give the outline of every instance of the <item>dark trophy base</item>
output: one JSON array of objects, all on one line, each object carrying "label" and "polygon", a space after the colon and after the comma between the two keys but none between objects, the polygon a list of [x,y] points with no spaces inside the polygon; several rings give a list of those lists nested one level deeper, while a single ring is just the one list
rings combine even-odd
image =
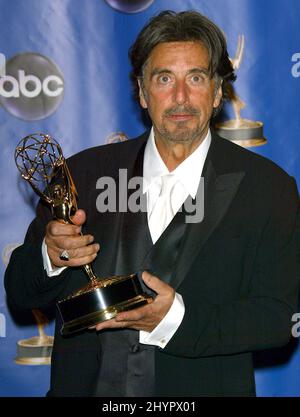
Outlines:
[{"label": "dark trophy base", "polygon": [[61,330],[61,335],[68,335],[88,328],[99,323],[114,318],[120,311],[126,311],[143,306],[152,301],[152,298],[143,292],[140,282],[136,274],[132,274],[128,276],[115,276],[107,279],[91,281],[89,285],[65,299],[58,301],[57,306],[61,316],[63,324]]}]

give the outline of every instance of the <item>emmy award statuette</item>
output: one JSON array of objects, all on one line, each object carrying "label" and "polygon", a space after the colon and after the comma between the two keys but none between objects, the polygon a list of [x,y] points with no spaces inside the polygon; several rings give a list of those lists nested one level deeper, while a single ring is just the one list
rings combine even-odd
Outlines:
[{"label": "emmy award statuette", "polygon": [[[143,292],[140,281],[135,273],[129,275],[100,278],[95,275],[91,264],[85,264],[83,268],[89,280],[88,285],[56,303],[62,319],[61,334],[68,335],[86,329],[96,324],[114,318],[119,312],[137,308],[151,302],[152,298]],[[31,185],[34,190],[51,208],[53,217],[62,223],[72,223],[71,217],[77,211],[77,192],[60,146],[53,138],[46,134],[36,133],[27,136],[20,141],[15,150],[15,158],[16,164],[23,178]]]},{"label": "emmy award statuette", "polygon": [[[228,92],[233,108],[235,116],[235,119],[226,121],[215,125],[216,132],[222,137],[244,147],[251,147],[263,145],[267,142],[263,135],[263,123],[260,121],[254,121],[242,118],[240,113],[245,106],[245,104],[235,92],[233,87],[230,84],[228,87],[229,91]],[[239,68],[242,60],[244,48],[244,36],[239,34],[238,40],[238,44],[235,56],[231,61],[235,70]]]}]

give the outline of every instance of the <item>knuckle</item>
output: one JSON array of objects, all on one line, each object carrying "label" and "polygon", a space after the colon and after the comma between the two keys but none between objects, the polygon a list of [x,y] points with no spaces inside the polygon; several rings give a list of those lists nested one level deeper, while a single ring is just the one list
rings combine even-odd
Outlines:
[{"label": "knuckle", "polygon": [[97,253],[98,252],[100,248],[99,244],[94,244],[92,245],[93,251],[93,253]]},{"label": "knuckle", "polygon": [[89,256],[93,256],[97,254],[97,251],[95,245],[89,245],[91,246],[87,246],[86,249],[86,255]]},{"label": "knuckle", "polygon": [[53,247],[49,246],[47,248],[47,252],[50,259],[52,258],[50,257],[57,257],[58,255],[58,251],[56,251]]},{"label": "knuckle", "polygon": [[70,256],[70,258],[75,259],[80,257],[80,252],[78,248],[75,248],[73,249],[69,252]]},{"label": "knuckle", "polygon": [[69,250],[70,249],[76,251],[77,247],[78,248],[80,241],[79,242],[78,238],[74,237],[69,237],[71,238],[67,238],[65,241],[67,244],[66,249],[68,245]]},{"label": "knuckle", "polygon": [[95,261],[95,257],[96,259],[97,254],[94,254],[90,255],[88,258],[87,256],[87,261],[84,263],[89,263],[93,261],[94,259]]},{"label": "knuckle", "polygon": [[91,256],[85,256],[81,258],[80,259],[80,265],[85,265],[91,262],[95,259],[95,256],[93,255],[89,255]]},{"label": "knuckle", "polygon": [[70,261],[68,261],[68,265],[73,267],[77,267],[85,265],[87,262],[85,261],[85,257],[81,257],[77,258],[73,257],[75,258],[70,258]]},{"label": "knuckle", "polygon": [[85,241],[86,245],[87,245],[93,242],[94,241],[94,237],[91,235],[87,235],[85,236],[84,237]]},{"label": "knuckle", "polygon": [[49,222],[46,226],[46,234],[52,234],[53,225],[53,221]]},{"label": "knuckle", "polygon": [[86,249],[86,255],[88,256],[92,256],[95,252],[94,248],[92,246],[88,246]]},{"label": "knuckle", "polygon": [[60,224],[58,222],[54,221],[49,224],[49,231],[51,235],[59,235],[60,233]]}]

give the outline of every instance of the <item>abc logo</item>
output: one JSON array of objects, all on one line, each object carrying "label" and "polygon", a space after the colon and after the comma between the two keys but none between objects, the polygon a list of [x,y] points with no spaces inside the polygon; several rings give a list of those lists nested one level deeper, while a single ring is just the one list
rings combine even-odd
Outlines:
[{"label": "abc logo", "polygon": [[136,13],[144,10],[150,6],[153,2],[155,0],[106,0],[107,3],[113,8],[119,11],[127,13]]},{"label": "abc logo", "polygon": [[25,120],[37,120],[45,118],[54,112],[62,101],[64,85],[62,73],[54,63],[48,58],[40,54],[28,52],[16,55],[7,61],[5,65],[2,61],[0,79],[0,101],[3,107],[10,113],[15,116]]}]

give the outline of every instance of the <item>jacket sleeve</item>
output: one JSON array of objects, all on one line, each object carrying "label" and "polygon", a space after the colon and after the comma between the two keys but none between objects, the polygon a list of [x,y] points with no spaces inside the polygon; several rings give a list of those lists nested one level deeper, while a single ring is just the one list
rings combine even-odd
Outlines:
[{"label": "jacket sleeve", "polygon": [[185,302],[185,316],[178,330],[162,352],[169,354],[187,357],[200,357],[248,352],[281,346],[287,343],[291,337],[292,315],[297,311],[300,271],[300,225],[299,198],[295,181],[287,176],[284,186],[279,190],[267,223],[263,231],[257,250],[252,271],[250,287],[246,296],[224,304],[213,304],[199,294],[189,294],[187,298],[181,293]]},{"label": "jacket sleeve", "polygon": [[55,277],[49,277],[44,269],[41,248],[42,242],[44,238],[46,225],[52,218],[49,208],[40,202],[37,208],[36,217],[31,224],[28,229],[23,245],[15,249],[12,254],[5,273],[4,282],[5,287],[9,304],[14,308],[19,309],[28,309],[45,307],[54,303],[56,299],[64,288],[66,284],[69,273],[68,269],[64,270],[61,274]]}]

